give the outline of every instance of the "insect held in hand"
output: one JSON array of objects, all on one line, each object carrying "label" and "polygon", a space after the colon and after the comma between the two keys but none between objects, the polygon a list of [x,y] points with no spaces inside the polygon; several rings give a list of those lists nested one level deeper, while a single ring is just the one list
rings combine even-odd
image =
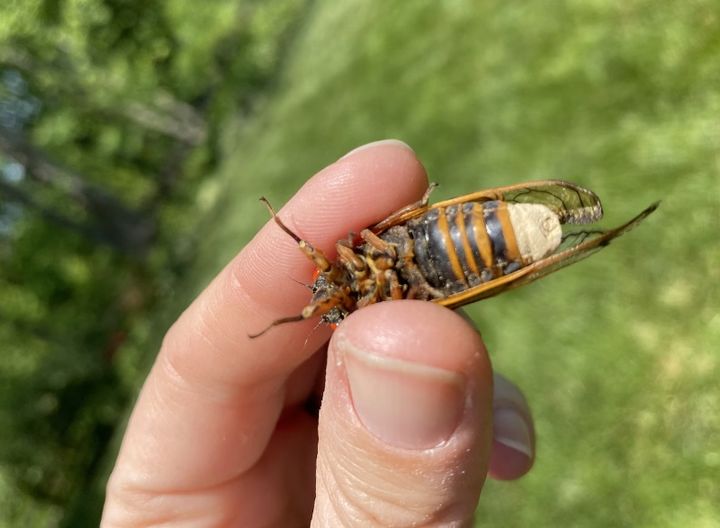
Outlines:
[{"label": "insect held in hand", "polygon": [[490,297],[534,281],[589,256],[639,224],[659,206],[655,202],[626,223],[609,230],[577,228],[598,221],[603,215],[601,201],[595,193],[572,183],[558,180],[542,180],[483,190],[429,205],[429,197],[436,184],[430,186],[421,200],[397,211],[377,224],[361,231],[357,242],[352,236],[336,243],[337,258],[333,263],[319,250],[287,228],[265,198],[261,198],[277,224],[298,243],[300,250],[317,266],[310,303],[299,314],[274,321],[262,331],[249,337],[258,337],[274,326],[319,316],[324,323],[336,325],[352,312],[373,303],[399,299],[421,299],[454,308]]}]

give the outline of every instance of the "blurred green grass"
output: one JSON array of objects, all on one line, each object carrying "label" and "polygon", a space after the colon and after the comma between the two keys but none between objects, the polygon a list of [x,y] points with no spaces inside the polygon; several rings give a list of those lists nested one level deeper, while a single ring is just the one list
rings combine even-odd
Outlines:
[{"label": "blurred green grass", "polygon": [[529,179],[564,178],[592,188],[604,199],[607,226],[618,224],[659,198],[663,205],[645,224],[593,258],[534,285],[475,305],[469,311],[484,335],[496,367],[523,387],[535,414],[538,443],[537,463],[530,475],[515,483],[487,482],[476,526],[720,526],[720,393],[718,389],[720,244],[720,1],[657,4],[649,0],[572,2],[458,2],[315,2],[311,8],[276,85],[250,118],[230,120],[225,128],[223,169],[197,193],[201,235],[195,264],[173,310],[195,295],[267,219],[256,198],[264,194],[279,206],[311,175],[358,144],[386,137],[400,138],[412,145],[433,180],[442,184],[433,200]]}]

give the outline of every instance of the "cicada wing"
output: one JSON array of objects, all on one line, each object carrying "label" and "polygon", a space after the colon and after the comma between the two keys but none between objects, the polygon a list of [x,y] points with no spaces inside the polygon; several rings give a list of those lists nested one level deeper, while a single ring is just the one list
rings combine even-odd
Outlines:
[{"label": "cicada wing", "polygon": [[657,209],[659,202],[653,204],[625,224],[610,230],[604,231],[599,230],[583,232],[571,233],[571,237],[582,236],[582,240],[577,244],[561,249],[547,257],[514,272],[469,289],[435,301],[439,304],[452,308],[456,308],[476,301],[494,296],[510,289],[516,288],[539,279],[553,272],[586,258],[606,246],[614,239],[631,230]]},{"label": "cicada wing", "polygon": [[603,211],[600,199],[594,192],[574,184],[558,180],[545,182],[545,184],[508,189],[504,194],[503,199],[508,202],[519,203],[537,203],[545,205],[558,215],[561,223],[580,224],[594,223],[603,217]]},{"label": "cicada wing", "polygon": [[497,200],[513,203],[526,203],[541,204],[546,206],[558,215],[561,223],[586,224],[595,222],[602,218],[603,212],[600,199],[594,192],[572,183],[560,180],[540,180],[480,191],[434,204],[432,207],[445,207],[458,203]]},{"label": "cicada wing", "polygon": [[426,202],[420,202],[405,207],[394,213],[370,229],[376,234],[383,232],[393,226],[402,224],[427,212],[432,209],[470,202],[483,202],[496,200],[514,203],[533,203],[545,205],[558,215],[561,223],[586,224],[599,220],[603,214],[602,206],[599,197],[591,191],[575,184],[559,180],[539,180],[479,191],[436,203],[428,206]]}]

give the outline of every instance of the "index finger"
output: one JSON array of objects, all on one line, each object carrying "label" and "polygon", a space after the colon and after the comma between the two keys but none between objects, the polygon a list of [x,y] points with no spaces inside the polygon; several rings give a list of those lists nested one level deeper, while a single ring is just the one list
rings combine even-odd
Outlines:
[{"label": "index finger", "polygon": [[[188,489],[221,483],[249,469],[260,458],[284,404],[283,382],[327,337],[327,333],[315,332],[307,346],[302,346],[315,322],[287,324],[251,341],[247,336],[278,317],[296,314],[308,300],[308,290],[287,279],[311,275],[312,263],[299,251],[295,242],[276,225],[270,221],[179,318],[168,333],[131,418],[115,471],[144,489]],[[427,186],[426,173],[410,148],[400,142],[378,142],[348,155],[311,178],[278,214],[289,228],[332,256],[335,241],[380,220],[393,211],[420,198]]]}]

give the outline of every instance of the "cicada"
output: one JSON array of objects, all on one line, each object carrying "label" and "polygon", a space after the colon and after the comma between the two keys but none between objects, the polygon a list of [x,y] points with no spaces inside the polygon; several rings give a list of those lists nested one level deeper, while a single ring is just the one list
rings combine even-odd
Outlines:
[{"label": "cicada", "polygon": [[278,226],[296,241],[300,249],[316,266],[311,299],[299,314],[274,321],[263,331],[250,337],[257,337],[274,326],[319,316],[324,323],[336,325],[355,310],[377,302],[401,299],[416,299],[434,302],[449,308],[457,308],[529,283],[589,256],[639,224],[659,206],[656,202],[625,223],[611,230],[593,229],[586,226],[598,221],[603,215],[601,201],[595,193],[575,184],[558,180],[542,180],[483,190],[430,205],[429,197],[436,184],[430,186],[421,200],[397,211],[374,226],[362,230],[357,238],[352,235],[336,244],[337,258],[332,262],[318,249],[291,231],[277,215],[266,199],[262,198]]}]

